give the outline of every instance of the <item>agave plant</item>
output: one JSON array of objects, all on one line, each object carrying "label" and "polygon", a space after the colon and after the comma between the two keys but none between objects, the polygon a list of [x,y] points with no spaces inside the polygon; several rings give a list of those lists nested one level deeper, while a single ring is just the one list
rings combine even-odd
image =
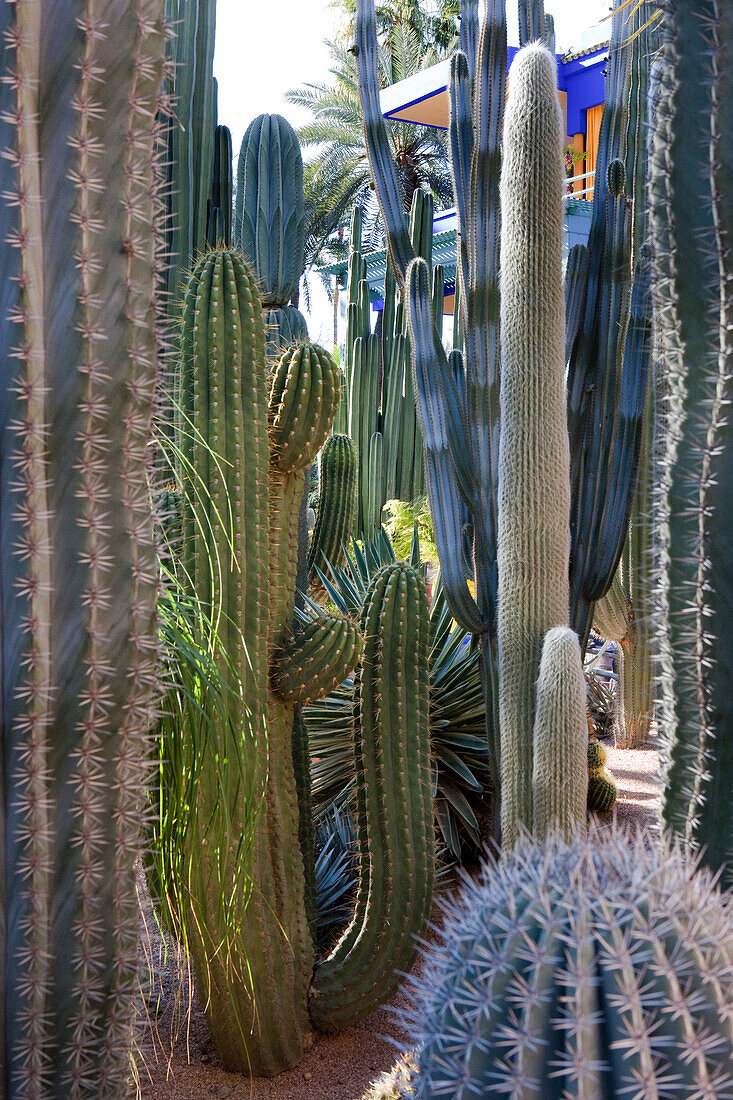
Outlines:
[{"label": "agave plant", "polygon": [[[460,860],[466,841],[471,849],[480,846],[483,832],[476,810],[488,776],[488,767],[478,653],[468,634],[455,625],[439,580],[433,594],[430,612],[430,728],[434,770],[435,814],[440,833],[451,855]],[[351,726],[353,681],[349,678],[334,693],[304,708],[310,743],[314,808],[319,814],[329,807],[345,808],[352,800],[355,788]],[[318,570],[319,579],[332,602],[342,614],[357,618],[370,580],[381,567],[396,560],[395,549],[383,528],[361,546],[355,540],[342,568],[329,567],[329,576]],[[415,535],[410,554],[410,565],[420,565],[420,547]]]}]

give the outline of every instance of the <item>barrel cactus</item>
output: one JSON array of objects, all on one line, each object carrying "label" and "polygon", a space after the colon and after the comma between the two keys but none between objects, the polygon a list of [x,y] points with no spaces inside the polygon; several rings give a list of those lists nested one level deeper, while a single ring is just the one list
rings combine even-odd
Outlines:
[{"label": "barrel cactus", "polygon": [[[260,287],[240,254],[221,247],[205,255],[194,268],[186,295],[182,328],[180,452],[191,503],[184,522],[184,568],[203,603],[207,603],[240,687],[207,750],[222,742],[232,759],[249,753],[247,772],[265,792],[250,859],[251,888],[242,896],[235,926],[210,897],[214,871],[225,894],[237,874],[244,807],[239,787],[221,782],[216,759],[203,774],[188,842],[196,847],[195,873],[185,885],[193,910],[185,923],[212,1034],[227,1069],[270,1076],[298,1062],[312,1026],[340,1027],[374,1008],[394,988],[394,972],[405,965],[407,947],[426,919],[425,905],[414,905],[411,921],[405,919],[403,894],[383,889],[379,907],[372,902],[360,910],[364,938],[345,961],[339,956],[345,988],[313,986],[313,1011],[308,1014],[315,953],[312,941],[314,875],[307,732],[298,712],[301,705],[335,688],[357,664],[362,644],[357,623],[308,607],[296,612],[297,529],[307,467],[327,438],[339,398],[340,375],[329,355],[317,346],[299,345],[285,349],[268,375]],[[392,873],[390,858],[372,842],[378,817],[395,847],[401,870],[427,889],[430,867],[424,844],[432,829],[432,807],[424,801],[428,774],[418,763],[428,752],[427,720],[420,722],[424,689],[415,688],[415,667],[421,672],[422,622],[414,584],[408,577],[409,600],[400,587],[369,643],[403,656],[399,679],[410,701],[405,726],[392,730],[385,714],[375,715],[370,734],[391,763],[372,763],[363,774],[365,813],[360,822],[364,851],[360,869],[364,881]],[[244,738],[243,707],[250,715],[267,716],[267,738]],[[225,840],[214,848],[196,828],[220,816]],[[391,919],[405,932],[398,944],[373,938]],[[414,804],[402,790],[404,774],[413,777],[420,800]]]},{"label": "barrel cactus", "polygon": [[588,795],[587,800],[588,810],[592,813],[609,813],[617,801],[618,791],[612,774],[606,766],[607,753],[604,747],[598,740],[590,740],[588,744],[587,756],[588,768]]},{"label": "barrel cactus", "polygon": [[520,1100],[582,1097],[604,1100],[623,1096],[720,1098],[733,1094],[733,1044],[730,1027],[733,1002],[733,912],[706,872],[697,872],[678,849],[656,848],[640,835],[634,840],[621,831],[568,845],[554,838],[541,848],[524,839],[503,863],[487,866],[480,882],[467,881],[459,899],[446,904],[447,918],[440,945],[428,954],[411,1015],[410,1029],[417,1046],[418,1071],[411,1085],[420,1100],[508,1095]]},{"label": "barrel cactus", "polygon": [[4,1098],[121,1096],[126,1090],[137,975],[138,907],[134,866],[143,843],[149,750],[147,733],[154,721],[157,672],[157,562],[148,482],[152,415],[159,351],[160,221],[162,166],[159,156],[164,37],[163,0],[100,0],[99,4],[38,2],[3,4],[0,9],[4,77],[0,86],[3,277],[0,337],[3,382],[0,388],[0,509],[2,721],[0,739],[0,860],[3,882],[0,896],[1,1078]]}]

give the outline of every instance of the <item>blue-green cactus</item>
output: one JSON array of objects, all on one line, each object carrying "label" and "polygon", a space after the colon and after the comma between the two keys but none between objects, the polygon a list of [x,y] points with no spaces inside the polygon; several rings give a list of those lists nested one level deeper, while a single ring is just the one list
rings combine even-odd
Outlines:
[{"label": "blue-green cactus", "polygon": [[655,523],[658,562],[660,727],[664,774],[663,816],[665,824],[694,848],[704,850],[703,861],[723,874],[724,884],[733,884],[733,818],[729,810],[733,781],[733,648],[729,642],[733,597],[729,520],[733,512],[733,440],[729,410],[731,396],[731,297],[733,221],[733,167],[729,137],[733,116],[733,14],[728,4],[710,0],[704,3],[676,0],[665,14],[663,51],[651,173],[651,215],[654,237],[656,312],[660,346],[657,437],[659,458]]},{"label": "blue-green cactus", "polygon": [[0,988],[0,1089],[6,1099],[125,1095],[129,1078],[129,1053],[137,980],[138,905],[134,867],[144,841],[150,729],[156,712],[158,568],[149,490],[151,426],[160,344],[162,185],[164,26],[163,0],[39,2],[0,7],[4,75],[0,87],[0,237],[3,243],[0,416],[0,663],[2,711],[0,742]]},{"label": "blue-green cactus", "polygon": [[522,1100],[558,1100],[570,1096],[612,1100],[623,1096],[723,1098],[733,1091],[733,1043],[729,1026],[733,995],[733,919],[725,897],[679,851],[648,844],[648,837],[598,833],[568,846],[552,838],[541,847],[525,840],[506,861],[486,866],[480,882],[465,881],[462,895],[445,905],[448,914],[439,945],[428,952],[408,1022],[418,1065],[410,1086],[418,1100],[459,1100],[506,1095]]}]

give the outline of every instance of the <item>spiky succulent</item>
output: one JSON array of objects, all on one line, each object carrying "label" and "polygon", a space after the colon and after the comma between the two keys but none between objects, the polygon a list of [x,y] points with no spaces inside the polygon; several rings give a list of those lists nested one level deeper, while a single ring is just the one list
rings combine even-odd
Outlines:
[{"label": "spiky succulent", "polygon": [[733,911],[706,871],[698,871],[678,850],[648,845],[647,838],[618,831],[566,846],[555,838],[541,848],[525,838],[506,861],[486,866],[480,882],[466,881],[461,896],[445,905],[447,918],[440,944],[428,952],[424,971],[418,980],[410,1024],[419,1069],[412,1087],[422,1100],[507,1096],[520,1100],[559,1100],[568,1096],[606,1100],[627,1096],[641,1100],[704,1097],[720,1100],[733,1094],[733,970]]},{"label": "spiky succulent", "polygon": [[[460,860],[466,840],[471,847],[481,845],[482,827],[477,811],[480,795],[488,779],[487,752],[483,735],[484,711],[477,652],[468,635],[454,624],[439,580],[434,590],[430,613],[430,731],[436,787],[434,810],[441,835],[452,856]],[[354,683],[348,679],[337,691],[305,708],[311,748],[314,804],[322,808],[333,804],[343,807],[354,795],[354,775],[351,745],[351,709]],[[341,613],[358,618],[371,577],[384,565],[397,559],[387,533],[382,528],[361,547],[355,541],[342,569],[329,569],[329,576],[320,573],[321,583]],[[419,563],[419,545],[414,539],[410,558],[414,565]]]}]

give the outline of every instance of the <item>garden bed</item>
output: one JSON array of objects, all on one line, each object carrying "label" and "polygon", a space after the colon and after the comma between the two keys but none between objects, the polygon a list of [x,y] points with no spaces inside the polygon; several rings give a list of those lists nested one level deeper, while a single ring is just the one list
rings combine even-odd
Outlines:
[{"label": "garden bed", "polygon": [[[370,1083],[390,1068],[398,1057],[402,1035],[393,1009],[400,1007],[401,995],[357,1025],[336,1036],[320,1036],[297,1067],[272,1079],[247,1079],[225,1072],[219,1065],[202,1010],[182,959],[169,950],[165,960],[165,945],[157,930],[148,900],[143,907],[144,936],[141,951],[141,971],[151,976],[146,982],[145,1013],[136,1059],[140,1100],[208,1100],[213,1097],[247,1100],[360,1100]],[[608,750],[608,764],[618,784],[619,798],[614,816],[619,823],[631,828],[654,829],[658,810],[658,755],[652,744],[640,750]]]}]

